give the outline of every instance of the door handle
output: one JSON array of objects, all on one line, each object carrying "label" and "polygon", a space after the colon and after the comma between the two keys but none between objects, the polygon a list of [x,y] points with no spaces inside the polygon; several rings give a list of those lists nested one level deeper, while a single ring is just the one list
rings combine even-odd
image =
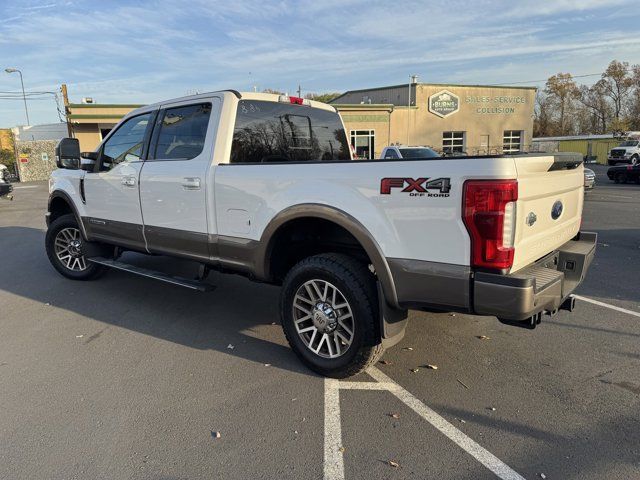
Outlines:
[{"label": "door handle", "polygon": [[182,185],[185,190],[200,190],[200,178],[194,177],[184,177]]},{"label": "door handle", "polygon": [[129,187],[135,187],[136,183],[136,178],[133,176],[123,176],[121,181],[122,185]]}]

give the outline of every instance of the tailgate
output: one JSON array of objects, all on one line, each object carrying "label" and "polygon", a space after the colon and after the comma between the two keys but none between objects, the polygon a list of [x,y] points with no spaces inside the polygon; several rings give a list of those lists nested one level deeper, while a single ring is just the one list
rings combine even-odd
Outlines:
[{"label": "tailgate", "polygon": [[581,156],[574,154],[556,154],[547,156],[524,156],[514,158],[517,172],[518,188],[518,198],[516,208],[516,224],[514,240],[515,251],[512,272],[519,270],[558,248],[576,235],[580,229],[584,196],[584,176]]}]

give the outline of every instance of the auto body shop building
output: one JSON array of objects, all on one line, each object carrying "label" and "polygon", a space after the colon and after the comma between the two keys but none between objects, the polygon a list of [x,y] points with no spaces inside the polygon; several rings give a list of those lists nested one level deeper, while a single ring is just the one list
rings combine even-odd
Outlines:
[{"label": "auto body shop building", "polygon": [[451,154],[485,155],[528,151],[532,139],[535,87],[514,87],[413,83],[402,85],[348,91],[330,102],[340,112],[352,145],[360,158],[379,158],[383,147],[394,144],[415,145],[427,145],[440,152]]}]

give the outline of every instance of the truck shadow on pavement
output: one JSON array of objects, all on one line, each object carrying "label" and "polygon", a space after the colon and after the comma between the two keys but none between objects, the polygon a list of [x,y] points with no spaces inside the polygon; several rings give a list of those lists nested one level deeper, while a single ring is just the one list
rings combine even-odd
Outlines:
[{"label": "truck shadow on pavement", "polygon": [[[224,275],[213,272],[207,281],[217,286],[214,291],[203,293],[118,271],[107,271],[105,275],[93,281],[71,281],[59,275],[48,262],[44,247],[44,232],[38,229],[22,227],[0,227],[0,290],[77,314],[94,320],[193,348],[204,350],[211,349],[261,364],[267,364],[297,373],[316,376],[302,365],[287,345],[279,323],[278,302],[279,288],[253,282],[236,275]],[[123,257],[127,261],[176,274],[193,277],[197,271],[197,264],[163,257],[152,257],[127,252]],[[22,315],[17,307],[3,307],[3,315]],[[85,342],[96,340],[104,329],[89,337]]]}]

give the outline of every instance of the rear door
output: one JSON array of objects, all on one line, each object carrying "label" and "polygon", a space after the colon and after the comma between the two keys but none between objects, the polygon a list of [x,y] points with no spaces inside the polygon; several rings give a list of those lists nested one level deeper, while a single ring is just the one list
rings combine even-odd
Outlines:
[{"label": "rear door", "polygon": [[575,236],[580,228],[584,196],[584,171],[582,165],[569,169],[556,167],[564,160],[561,156],[530,156],[514,157],[517,172],[518,188],[518,199],[516,207],[516,225],[514,242],[515,252],[512,272],[517,271],[561,246]]},{"label": "rear door", "polygon": [[87,215],[84,221],[88,236],[93,239],[100,240],[136,249],[144,250],[143,224],[138,187],[146,147],[156,112],[152,111],[131,117],[122,123],[106,140],[100,148],[95,171],[87,173],[84,177],[84,197]]},{"label": "rear door", "polygon": [[144,232],[149,252],[180,255],[200,260],[209,258],[209,232],[207,218],[207,177],[212,164],[215,132],[221,101],[215,97],[165,105],[159,112],[151,141],[150,152],[141,174],[140,187],[140,198],[144,221]]}]

